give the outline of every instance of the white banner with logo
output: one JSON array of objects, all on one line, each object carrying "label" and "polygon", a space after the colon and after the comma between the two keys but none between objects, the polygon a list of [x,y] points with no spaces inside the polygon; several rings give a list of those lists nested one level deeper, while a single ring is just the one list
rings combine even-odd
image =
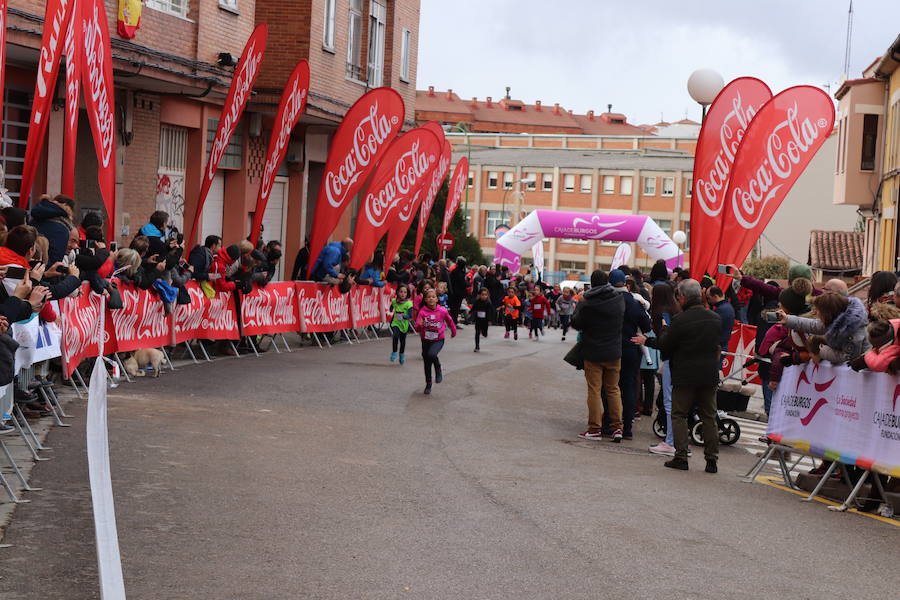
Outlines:
[{"label": "white banner with logo", "polygon": [[811,363],[786,368],[772,402],[767,435],[775,441],[830,460],[836,460],[893,476],[900,476],[900,377],[866,371],[856,372],[844,365],[835,366],[827,362],[817,364]]}]

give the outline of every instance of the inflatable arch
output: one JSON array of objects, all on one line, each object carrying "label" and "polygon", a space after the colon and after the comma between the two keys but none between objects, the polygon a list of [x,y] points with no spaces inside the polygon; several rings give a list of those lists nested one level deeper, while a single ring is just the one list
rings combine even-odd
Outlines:
[{"label": "inflatable arch", "polygon": [[513,272],[520,268],[520,256],[545,238],[558,238],[628,242],[635,242],[654,260],[663,259],[670,270],[683,264],[684,255],[672,239],[649,217],[642,215],[582,213],[546,210],[534,210],[501,237],[497,239],[494,262],[501,265],[507,265]]}]

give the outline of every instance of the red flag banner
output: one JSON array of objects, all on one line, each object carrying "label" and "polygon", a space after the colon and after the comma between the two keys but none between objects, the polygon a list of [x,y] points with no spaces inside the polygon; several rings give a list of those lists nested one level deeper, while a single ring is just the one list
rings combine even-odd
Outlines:
[{"label": "red flag banner", "polygon": [[[63,335],[62,339],[63,369],[67,379],[82,360],[91,357],[95,357],[100,353],[99,345],[100,337],[106,333],[101,331],[101,296],[91,292],[89,284],[83,283],[80,296],[63,298],[60,302]],[[114,352],[116,348],[107,348],[105,343],[105,351]]]},{"label": "red flag banner", "polygon": [[468,162],[467,158],[463,157],[457,163],[450,182],[441,233],[442,236],[446,234],[452,219],[459,206],[463,190],[467,182],[468,174]]},{"label": "red flag banner", "polygon": [[342,214],[387,150],[403,123],[405,107],[401,95],[391,88],[377,88],[360,97],[347,112],[337,130],[332,141],[317,199],[309,246],[310,250],[309,270],[311,270],[327,240],[334,230]]},{"label": "red flag banner", "polygon": [[699,278],[704,272],[715,273],[717,248],[721,232],[726,192],[736,154],[748,126],[761,107],[772,98],[772,93],[765,83],[753,77],[741,77],[732,81],[721,90],[711,105],[699,134],[695,155],[693,178],[693,201],[691,207],[691,268]]},{"label": "red flag banner", "polygon": [[727,376],[734,376],[740,379],[747,379],[748,383],[761,384],[758,374],[758,365],[754,364],[744,370],[743,365],[754,356],[757,328],[753,326],[735,322],[729,342],[728,349],[729,354],[724,355],[722,371]]},{"label": "red flag banner", "polygon": [[73,4],[65,38],[66,78],[65,119],[61,189],[62,193],[73,198],[75,194],[75,181],[74,177],[77,147],[77,137],[79,114],[79,106],[82,54],[82,20],[81,11],[82,0],[73,0]]},{"label": "red flag banner", "polygon": [[231,82],[223,107],[204,171],[203,178],[189,237],[191,244],[195,241],[204,203],[221,159],[238,124],[248,101],[265,51],[268,31],[266,23],[262,23],[256,27],[246,44]]},{"label": "red flag banner", "polygon": [[267,335],[300,331],[298,311],[297,292],[294,282],[270,283],[264,287],[255,286],[251,293],[241,297],[241,322],[245,336]]},{"label": "red flag banner", "polygon": [[362,268],[387,230],[393,226],[400,213],[404,213],[406,222],[411,216],[417,193],[429,170],[437,164],[441,149],[439,139],[428,129],[420,127],[409,131],[393,141],[375,171],[363,198],[358,215],[350,263],[350,267],[358,270]]},{"label": "red flag banner", "polygon": [[440,169],[444,159],[444,147],[447,142],[443,129],[436,121],[426,122],[422,127],[432,132],[439,140],[440,155],[437,162],[431,165],[418,187],[407,210],[400,210],[393,225],[389,227],[385,249],[385,261],[384,268],[387,269],[394,259],[411,225],[413,216],[420,208],[431,187],[435,172]]},{"label": "red flag banner", "polygon": [[308,62],[304,59],[299,61],[289,78],[283,92],[277,112],[266,155],[266,161],[263,169],[250,236],[250,241],[255,245],[259,237],[264,214],[278,168],[286,154],[291,133],[304,110],[307,100],[310,81],[310,72]]},{"label": "red flag banner", "polygon": [[[123,302],[123,309],[107,310],[105,325],[107,340],[113,341],[116,352],[128,352],[145,348],[156,348],[169,344],[171,337],[171,320],[165,312],[163,304],[157,295],[149,290],[140,289],[134,285],[119,282],[118,286]],[[110,353],[109,341],[104,346],[104,353]]]},{"label": "red flag banner", "polygon": [[[719,242],[718,263],[741,265],[783,200],[815,154],[832,132],[835,117],[834,106],[830,97],[820,89],[809,86],[796,86],[779,93],[761,108],[746,130],[735,159],[731,177],[725,197],[724,218]],[[727,276],[720,276],[720,284],[727,282]]]},{"label": "red flag banner", "polygon": [[18,207],[27,208],[36,171],[42,154],[64,41],[64,35],[71,10],[72,0],[47,0],[46,5],[42,38],[31,113],[23,167]]},{"label": "red flag banner", "polygon": [[[0,91],[4,90],[5,80],[6,48],[6,33],[8,0],[0,0]],[[0,95],[0,131],[2,131],[3,97]]]},{"label": "red flag banner", "polygon": [[414,250],[414,255],[418,256],[423,239],[425,229],[433,207],[436,196],[443,184],[449,172],[449,168],[452,157],[452,148],[449,142],[445,138],[438,166],[432,173],[432,178],[427,193],[423,198],[420,206],[417,232]]},{"label": "red flag banner", "polygon": [[83,52],[82,74],[85,91],[85,101],[98,161],[98,177],[100,190],[106,211],[107,239],[111,240],[115,239],[115,180],[115,134],[114,93],[111,49],[105,8],[102,0],[86,0],[81,9]]}]

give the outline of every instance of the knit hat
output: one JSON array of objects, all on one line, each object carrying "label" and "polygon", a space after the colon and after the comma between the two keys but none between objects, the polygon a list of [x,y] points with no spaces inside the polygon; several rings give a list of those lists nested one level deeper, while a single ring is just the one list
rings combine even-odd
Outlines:
[{"label": "knit hat", "polygon": [[609,277],[609,283],[613,286],[619,286],[624,285],[626,279],[626,275],[621,270],[615,269],[610,272]]},{"label": "knit hat", "polygon": [[812,281],[812,272],[810,266],[797,264],[791,266],[788,273],[788,282],[792,281],[797,278],[802,277]]},{"label": "knit hat", "polygon": [[787,288],[782,290],[779,296],[779,301],[784,308],[790,313],[794,315],[798,315],[806,311],[806,296],[799,294],[791,288]]},{"label": "knit hat", "polygon": [[237,260],[240,256],[240,248],[236,245],[231,245],[226,248],[226,252],[232,260]]}]

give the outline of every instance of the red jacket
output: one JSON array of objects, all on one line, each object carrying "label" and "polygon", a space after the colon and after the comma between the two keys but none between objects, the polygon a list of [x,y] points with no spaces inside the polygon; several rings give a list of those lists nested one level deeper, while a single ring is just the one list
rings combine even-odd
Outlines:
[{"label": "red jacket", "polygon": [[900,328],[900,319],[890,319],[890,323],[894,331],[895,341],[885,347],[872,349],[867,352],[864,357],[867,368],[873,371],[880,372],[887,372],[889,364],[900,355],[900,346],[897,339],[898,331]]},{"label": "red jacket", "polygon": [[531,315],[533,319],[544,319],[546,314],[550,309],[548,300],[541,293],[531,299]]},{"label": "red jacket", "polygon": [[236,290],[235,282],[226,280],[226,272],[228,268],[234,261],[228,254],[227,249],[223,248],[214,256],[212,264],[209,270],[211,283],[216,291],[226,292]]}]

